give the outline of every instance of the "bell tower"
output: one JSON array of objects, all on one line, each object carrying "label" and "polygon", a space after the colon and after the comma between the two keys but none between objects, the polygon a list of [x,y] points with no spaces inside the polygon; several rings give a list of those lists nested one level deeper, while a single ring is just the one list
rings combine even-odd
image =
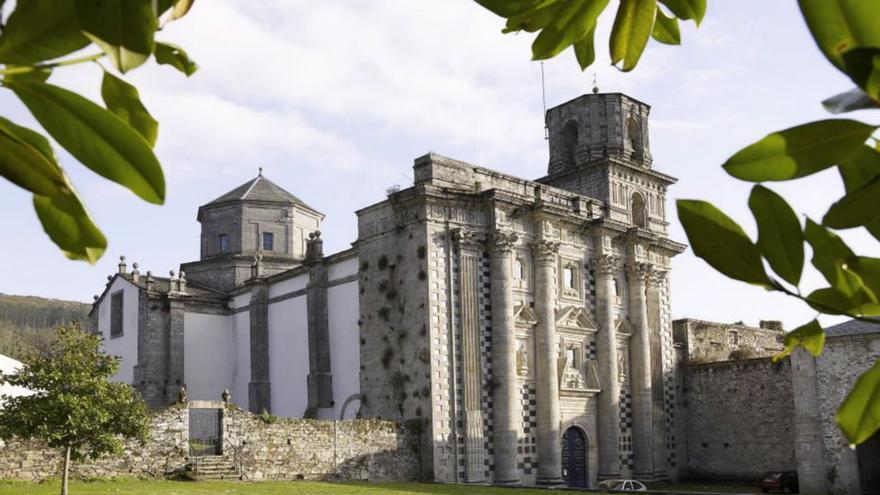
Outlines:
[{"label": "bell tower", "polygon": [[586,94],[547,110],[545,118],[549,136],[549,154],[548,175],[537,181],[600,200],[604,203],[605,216],[645,229],[662,233],[666,232],[665,195],[667,186],[676,182],[675,178],[654,170],[649,138],[649,122],[650,106],[622,93],[600,93],[595,87],[592,94]]}]

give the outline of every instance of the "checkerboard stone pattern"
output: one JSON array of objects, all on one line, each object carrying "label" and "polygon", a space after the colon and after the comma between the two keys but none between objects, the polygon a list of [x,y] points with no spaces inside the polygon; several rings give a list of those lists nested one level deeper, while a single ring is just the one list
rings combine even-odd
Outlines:
[{"label": "checkerboard stone pattern", "polygon": [[481,367],[483,371],[482,377],[481,406],[483,414],[484,450],[485,477],[487,481],[491,481],[494,470],[493,417],[494,416],[492,390],[492,380],[493,380],[491,359],[492,337],[490,263],[489,252],[482,252],[479,284],[480,284],[479,300],[481,333],[480,337],[481,351]]},{"label": "checkerboard stone pattern", "polygon": [[677,466],[676,450],[675,409],[675,352],[673,344],[672,323],[668,276],[660,287],[661,344],[663,379],[664,412],[666,433],[667,464],[671,469]]},{"label": "checkerboard stone pattern", "polygon": [[517,452],[518,458],[518,468],[522,471],[524,483],[533,483],[536,477],[538,464],[537,460],[536,439],[537,428],[536,409],[536,392],[534,383],[529,380],[521,384],[521,406],[523,415],[522,426],[522,434],[518,440]]},{"label": "checkerboard stone pattern", "polygon": [[626,472],[632,470],[634,463],[633,445],[632,436],[632,409],[631,396],[628,385],[624,384],[620,390],[620,410],[619,408],[620,420],[619,455],[621,471]]}]

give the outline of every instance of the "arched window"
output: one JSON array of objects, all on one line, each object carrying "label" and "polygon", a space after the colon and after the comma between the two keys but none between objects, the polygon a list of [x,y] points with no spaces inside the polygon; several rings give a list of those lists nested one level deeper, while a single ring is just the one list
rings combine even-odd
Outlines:
[{"label": "arched window", "polygon": [[578,142],[578,123],[574,120],[569,120],[565,125],[563,131],[563,148],[564,158],[566,166],[571,166],[575,165]]},{"label": "arched window", "polygon": [[643,146],[642,141],[642,133],[640,120],[636,117],[631,116],[628,120],[627,125],[627,132],[632,150],[632,158],[641,159]]},{"label": "arched window", "polygon": [[648,229],[648,220],[645,200],[643,196],[637,192],[632,195],[631,206],[632,223],[638,227]]}]

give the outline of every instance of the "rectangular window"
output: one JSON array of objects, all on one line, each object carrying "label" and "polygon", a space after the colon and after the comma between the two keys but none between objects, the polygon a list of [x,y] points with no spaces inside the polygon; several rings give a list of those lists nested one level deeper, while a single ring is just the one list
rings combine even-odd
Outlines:
[{"label": "rectangular window", "polygon": [[123,314],[124,310],[123,297],[123,291],[119,291],[111,295],[110,328],[110,337],[113,338],[119,337],[123,335]]},{"label": "rectangular window", "polygon": [[218,239],[219,252],[224,253],[225,253],[229,251],[228,237],[226,234],[219,234]]},{"label": "rectangular window", "polygon": [[274,251],[274,233],[264,232],[263,235],[263,251]]}]

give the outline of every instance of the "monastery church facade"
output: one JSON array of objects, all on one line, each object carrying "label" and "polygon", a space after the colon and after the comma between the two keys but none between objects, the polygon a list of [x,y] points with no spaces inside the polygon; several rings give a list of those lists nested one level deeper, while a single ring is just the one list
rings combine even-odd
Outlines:
[{"label": "monastery church facade", "polygon": [[413,185],[358,211],[358,236],[351,249],[325,256],[319,227],[324,215],[261,175],[198,209],[202,256],[164,278],[123,261],[92,308],[92,328],[103,335],[107,352],[123,358],[118,379],[133,384],[155,409],[177,402],[183,386],[190,399],[218,400],[226,390],[241,407],[288,417],[347,418],[358,416],[421,422],[424,477],[445,482],[594,485],[598,479],[631,476],[646,480],[676,478],[676,370],[670,307],[670,259],[686,247],[668,238],[665,192],[676,180],[654,169],[648,139],[649,106],[619,93],[586,94],[547,111],[550,157],[547,175],[530,181],[430,153],[415,160]]}]

